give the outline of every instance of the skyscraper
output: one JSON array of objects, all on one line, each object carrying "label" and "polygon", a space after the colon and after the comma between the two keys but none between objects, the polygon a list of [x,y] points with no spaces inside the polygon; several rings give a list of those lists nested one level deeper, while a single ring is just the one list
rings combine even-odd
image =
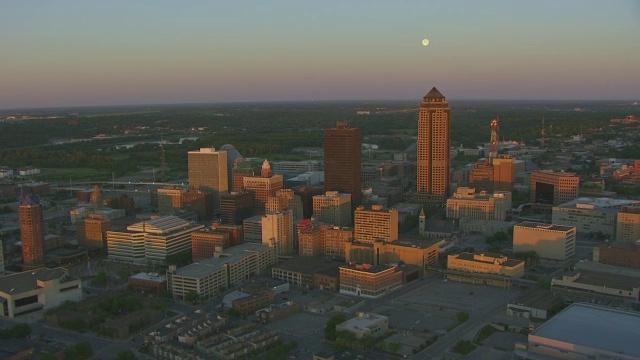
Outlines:
[{"label": "skyscraper", "polygon": [[424,97],[419,111],[417,151],[417,191],[419,195],[419,199],[428,203],[444,203],[447,197],[450,178],[450,108],[444,96],[434,87]]},{"label": "skyscraper", "polygon": [[324,129],[324,163],[325,191],[336,191],[351,194],[352,203],[353,207],[359,205],[361,200],[362,172],[361,168],[362,164],[361,145],[362,147],[362,132],[360,128],[349,128],[346,122],[338,122],[336,128]]},{"label": "skyscraper", "polygon": [[228,184],[227,167],[227,151],[215,151],[215,148],[202,148],[199,150],[188,152],[188,169],[189,183],[191,187],[207,192],[214,192],[214,209],[219,209],[220,205],[220,194],[227,193],[229,188]]},{"label": "skyscraper", "polygon": [[23,258],[23,262],[25,266],[38,266],[44,264],[44,225],[42,207],[38,197],[31,197],[28,194],[19,207],[19,216]]}]

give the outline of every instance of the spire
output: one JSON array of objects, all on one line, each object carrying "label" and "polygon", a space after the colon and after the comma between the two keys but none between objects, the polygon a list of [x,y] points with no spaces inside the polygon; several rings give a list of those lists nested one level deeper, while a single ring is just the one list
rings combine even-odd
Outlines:
[{"label": "spire", "polygon": [[443,99],[445,98],[443,94],[438,91],[434,86],[424,97],[423,99],[426,101],[428,99]]},{"label": "spire", "polygon": [[265,159],[262,165],[261,172],[261,176],[264,177],[271,177],[272,175],[271,166],[267,159]]}]

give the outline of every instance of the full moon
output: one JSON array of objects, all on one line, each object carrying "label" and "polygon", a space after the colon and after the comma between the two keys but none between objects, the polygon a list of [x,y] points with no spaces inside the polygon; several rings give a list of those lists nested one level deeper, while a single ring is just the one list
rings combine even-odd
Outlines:
[{"label": "full moon", "polygon": [[422,45],[424,46],[428,46],[430,42],[429,40],[425,38],[425,39],[422,40]]}]

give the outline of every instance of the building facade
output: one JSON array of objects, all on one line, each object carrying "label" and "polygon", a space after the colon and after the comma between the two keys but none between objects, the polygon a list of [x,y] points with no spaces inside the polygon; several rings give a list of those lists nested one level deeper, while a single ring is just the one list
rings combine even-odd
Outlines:
[{"label": "building facade", "polygon": [[540,170],[531,172],[530,193],[530,202],[542,208],[551,209],[553,205],[558,205],[569,202],[577,198],[579,194],[579,182],[580,178],[575,173],[565,172],[561,172],[546,170]]},{"label": "building facade", "polygon": [[243,177],[243,187],[245,191],[253,192],[255,194],[256,206],[259,211],[264,212],[264,208],[267,201],[270,196],[275,196],[277,191],[282,189],[284,186],[284,179],[282,175],[272,174],[270,165],[267,160],[264,160],[261,171],[261,177],[251,176],[247,176]]},{"label": "building facade", "polygon": [[465,252],[461,253],[448,255],[447,262],[447,269],[486,274],[502,275],[508,277],[519,278],[524,276],[525,262],[521,260],[510,259],[504,255],[478,254]]},{"label": "building facade", "polygon": [[505,191],[497,191],[492,194],[482,191],[478,193],[472,188],[462,187],[457,189],[455,194],[447,200],[446,209],[446,216],[450,219],[457,219],[464,218],[480,220],[495,220],[504,221],[507,217],[507,211],[511,209],[511,192]]},{"label": "building facade", "polygon": [[165,264],[175,257],[184,255],[191,251],[191,233],[203,228],[203,225],[194,224],[174,216],[166,216],[130,225],[123,231],[107,231],[107,242],[108,258],[112,260],[137,264],[145,264],[149,262],[156,264]]},{"label": "building facade", "polygon": [[623,206],[617,215],[615,240],[624,242],[633,243],[640,239],[640,206]]},{"label": "building facade", "polygon": [[349,128],[346,122],[338,122],[335,128],[324,129],[324,172],[325,182],[324,187],[325,191],[334,191],[342,193],[350,194],[353,206],[359,205],[361,200],[362,180],[362,154],[361,150],[362,146],[362,130],[359,128]]},{"label": "building facade", "polygon": [[360,242],[371,243],[377,240],[383,240],[389,242],[397,240],[399,231],[399,214],[397,209],[387,209],[380,205],[372,205],[369,211],[362,206],[357,207],[354,214],[354,239]]},{"label": "building facade", "polygon": [[424,97],[419,110],[417,152],[417,192],[427,203],[444,203],[447,197],[450,180],[450,107],[444,96],[434,87]]},{"label": "building facade", "polygon": [[221,253],[222,251],[230,246],[229,233],[210,229],[202,229],[202,230],[191,232],[192,256],[192,261],[195,262],[209,258],[214,257],[217,253]]},{"label": "building facade", "polygon": [[380,265],[376,266],[367,264],[359,265],[345,265],[340,267],[340,293],[355,296],[369,298],[377,298],[393,290],[402,286],[402,280],[403,276],[402,272],[397,266],[391,265]]},{"label": "building facade", "polygon": [[319,195],[313,196],[313,215],[319,222],[339,226],[348,226],[352,224],[352,194],[340,193],[336,191],[328,191],[323,195]]},{"label": "building facade", "polygon": [[414,265],[420,268],[421,276],[427,268],[438,263],[440,241],[436,240],[422,241],[424,240],[409,240],[401,239],[390,243],[382,241],[377,241],[372,244],[367,243],[353,242],[345,243],[344,247],[345,261],[348,263],[369,263],[375,266],[392,263],[404,263],[410,265]]},{"label": "building facade", "polygon": [[255,194],[251,192],[238,192],[234,191],[228,194],[221,195],[220,200],[220,215],[222,223],[240,225],[244,219],[251,217],[253,215],[255,204]]},{"label": "building facade", "polygon": [[557,206],[552,207],[552,223],[576,227],[577,231],[585,234],[594,233],[600,233],[613,239],[616,233],[616,221],[618,217],[618,212],[624,207],[640,203],[632,200],[623,200],[608,198],[586,198],[582,197]]},{"label": "building facade", "polygon": [[77,220],[76,223],[78,245],[95,248],[102,248],[106,247],[107,232],[110,230],[110,221],[97,214],[89,214],[89,218]]},{"label": "building facade", "polygon": [[183,299],[189,292],[194,292],[203,297],[208,298],[216,295],[222,288],[226,289],[232,286],[240,284],[248,279],[253,275],[259,274],[276,263],[275,249],[263,244],[245,243],[235,247],[226,249],[220,257],[209,258],[199,262],[191,264],[179,269],[174,265],[170,265],[167,271],[167,279],[168,289],[175,299]]},{"label": "building facade", "polygon": [[219,209],[220,205],[220,195],[226,193],[229,189],[227,169],[227,151],[216,151],[215,148],[202,148],[199,150],[188,152],[188,169],[189,185],[194,188],[207,192],[214,192],[213,209]]},{"label": "building facade", "polygon": [[571,257],[575,254],[576,242],[576,228],[562,225],[538,223],[534,222],[522,222],[514,226],[513,247],[513,252],[522,252],[535,251],[539,257],[549,259],[563,261]]},{"label": "building facade", "polygon": [[294,230],[293,211],[288,210],[264,214],[261,221],[262,229],[262,243],[266,244],[275,248],[277,255],[292,255],[295,247],[294,244]]},{"label": "building facade", "polygon": [[44,262],[44,221],[43,217],[42,206],[39,201],[39,198],[27,196],[22,202],[19,208],[20,236],[21,234],[23,261],[24,265],[29,267],[42,265]]}]

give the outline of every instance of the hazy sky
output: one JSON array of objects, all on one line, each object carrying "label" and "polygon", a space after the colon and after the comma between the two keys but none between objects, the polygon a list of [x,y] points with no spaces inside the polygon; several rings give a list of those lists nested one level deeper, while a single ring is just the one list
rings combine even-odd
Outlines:
[{"label": "hazy sky", "polygon": [[[75,0],[53,1],[0,0],[0,108],[124,104],[293,100],[419,99],[434,85],[451,99],[640,99],[640,0],[443,1],[355,1],[275,1]],[[425,47],[420,43],[426,36],[432,43]]]}]

